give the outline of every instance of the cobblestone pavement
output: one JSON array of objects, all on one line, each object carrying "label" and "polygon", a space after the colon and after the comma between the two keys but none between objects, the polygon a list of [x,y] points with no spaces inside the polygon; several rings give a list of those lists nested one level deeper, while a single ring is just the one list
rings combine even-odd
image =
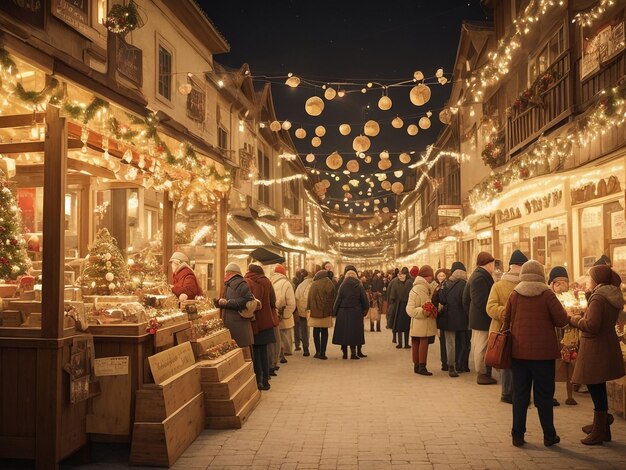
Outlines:
[{"label": "cobblestone pavement", "polygon": [[555,424],[562,441],[559,445],[549,448],[543,446],[541,430],[534,405],[529,409],[526,447],[519,449],[511,446],[511,406],[500,401],[500,385],[478,386],[474,371],[453,379],[440,370],[438,341],[429,348],[428,368],[435,374],[430,378],[413,374],[410,350],[396,350],[389,329],[380,333],[366,332],[365,360],[342,360],[339,346],[329,345],[327,362],[304,356],[296,351],[271,381],[272,389],[263,393],[262,400],[243,429],[228,431],[205,430],[176,463],[176,469],[216,468],[223,469],[329,469],[508,468],[626,468],[626,421],[617,417],[613,429],[613,442],[600,446],[585,447],[578,441],[583,437],[580,427],[592,421],[592,404],[588,394],[574,393],[579,406],[564,406],[566,396],[564,384],[557,384],[557,397],[562,405],[555,409]]}]

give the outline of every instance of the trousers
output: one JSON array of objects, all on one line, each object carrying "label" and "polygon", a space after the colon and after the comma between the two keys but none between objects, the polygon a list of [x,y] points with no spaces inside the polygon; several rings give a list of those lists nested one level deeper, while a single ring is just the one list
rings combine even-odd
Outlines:
[{"label": "trousers", "polygon": [[556,436],[553,415],[553,399],[555,388],[555,360],[523,360],[513,358],[512,363],[513,389],[513,420],[512,435],[519,437],[523,437],[526,431],[526,424],[528,408],[530,401],[530,393],[532,388],[534,397],[534,401],[543,431],[544,437],[551,438]]},{"label": "trousers", "polygon": [[595,411],[608,411],[608,400],[607,393],[606,382],[598,384],[588,384],[587,387],[591,396],[594,406]]},{"label": "trousers", "polygon": [[257,383],[262,384],[269,380],[269,365],[267,351],[267,345],[265,344],[260,345],[254,344],[253,347],[253,365],[256,377]]},{"label": "trousers", "polygon": [[[456,331],[445,331],[441,330],[442,334],[440,341],[444,343],[444,347],[441,349],[445,349],[446,357],[446,365],[451,366],[460,367],[460,364],[457,364],[456,353]],[[444,362],[442,358],[442,363]]]},{"label": "trousers", "polygon": [[487,345],[488,343],[489,331],[476,330],[472,330],[473,353],[474,365],[475,369],[478,374],[487,374],[487,368],[485,364],[485,357]]}]

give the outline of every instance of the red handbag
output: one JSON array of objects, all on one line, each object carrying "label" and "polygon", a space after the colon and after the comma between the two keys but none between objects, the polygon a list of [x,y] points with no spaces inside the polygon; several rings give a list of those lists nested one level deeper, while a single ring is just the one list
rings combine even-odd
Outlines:
[{"label": "red handbag", "polygon": [[496,369],[510,369],[512,366],[512,344],[511,331],[513,316],[514,305],[511,303],[511,314],[506,319],[499,331],[490,332],[485,357],[485,364]]}]

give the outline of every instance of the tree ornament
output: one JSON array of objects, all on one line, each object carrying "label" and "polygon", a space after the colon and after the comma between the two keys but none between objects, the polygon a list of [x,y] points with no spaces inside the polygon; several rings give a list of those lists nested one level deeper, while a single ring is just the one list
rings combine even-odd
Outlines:
[{"label": "tree ornament", "polygon": [[105,279],[110,282],[113,281],[114,277],[114,274],[110,272],[109,272],[105,275]]}]

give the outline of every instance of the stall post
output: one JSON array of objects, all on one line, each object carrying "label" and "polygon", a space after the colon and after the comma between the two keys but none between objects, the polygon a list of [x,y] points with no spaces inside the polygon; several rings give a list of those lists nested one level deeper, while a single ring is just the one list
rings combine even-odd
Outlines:
[{"label": "stall post", "polygon": [[220,197],[217,207],[217,215],[216,246],[215,267],[215,271],[214,275],[216,280],[215,285],[218,291],[221,287],[221,279],[223,278],[225,267],[227,266],[228,258],[227,248],[228,244],[227,239],[228,228],[227,224],[228,206],[228,194],[227,194]]},{"label": "stall post", "polygon": [[170,198],[170,193],[166,191],[163,198],[163,237],[162,241],[163,245],[163,259],[162,259],[164,271],[169,281],[172,277],[171,267],[169,261],[170,257],[174,251],[174,241],[175,219],[175,211],[173,203]]}]

